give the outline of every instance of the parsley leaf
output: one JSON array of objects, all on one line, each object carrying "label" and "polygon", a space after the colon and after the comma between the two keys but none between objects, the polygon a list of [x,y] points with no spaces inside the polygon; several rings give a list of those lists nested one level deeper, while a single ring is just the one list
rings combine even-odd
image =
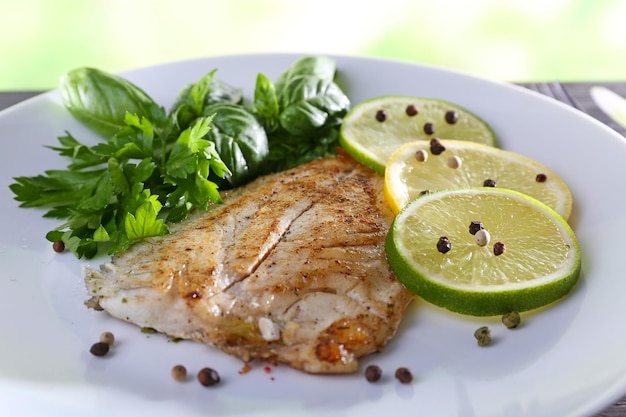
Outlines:
[{"label": "parsley leaf", "polygon": [[149,237],[167,234],[168,228],[165,221],[182,220],[195,208],[207,209],[209,202],[221,202],[217,185],[208,179],[210,174],[222,178],[230,172],[215,150],[215,145],[204,138],[211,128],[212,117],[201,117],[190,127],[177,134],[162,111],[153,108],[154,122],[134,114],[126,114],[121,128],[108,140],[90,147],[81,143],[69,133],[58,138],[60,146],[49,148],[72,160],[66,170],[51,170],[34,177],[17,177],[10,187],[22,207],[47,207],[45,216],[66,220],[63,224],[45,235],[51,241],[62,240],[77,257],[93,257],[104,249],[110,254],[120,253],[135,242]]}]

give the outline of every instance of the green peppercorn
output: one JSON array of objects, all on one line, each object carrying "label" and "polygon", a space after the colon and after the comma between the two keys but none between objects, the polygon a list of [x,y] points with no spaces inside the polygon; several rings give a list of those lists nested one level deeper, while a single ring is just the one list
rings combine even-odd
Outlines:
[{"label": "green peppercorn", "polygon": [[482,326],[475,331],[474,336],[476,338],[478,346],[486,346],[490,344],[492,340],[490,335],[490,331],[488,327],[486,326]]},{"label": "green peppercorn", "polygon": [[518,327],[520,323],[521,319],[519,313],[516,311],[510,311],[512,312],[505,313],[502,317],[502,322],[507,328],[512,329]]}]

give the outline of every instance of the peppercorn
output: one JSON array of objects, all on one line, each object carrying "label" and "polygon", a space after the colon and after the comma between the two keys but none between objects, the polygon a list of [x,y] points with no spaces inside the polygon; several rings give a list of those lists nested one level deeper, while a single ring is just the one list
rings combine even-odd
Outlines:
[{"label": "peppercorn", "polygon": [[547,178],[546,174],[542,173],[538,173],[540,174],[537,174],[535,179],[536,181],[537,182],[542,183],[546,181],[547,179]]},{"label": "peppercorn", "polygon": [[384,122],[387,118],[387,113],[386,111],[381,109],[377,111],[375,116],[377,121],[382,122]]},{"label": "peppercorn", "polygon": [[492,179],[489,178],[484,181],[483,186],[488,187],[496,187],[497,185],[496,181]]},{"label": "peppercorn", "polygon": [[211,368],[205,367],[198,372],[197,378],[201,385],[206,386],[212,386],[218,384],[220,380],[219,374],[215,370]]},{"label": "peppercorn", "polygon": [[446,149],[440,141],[440,140],[436,138],[432,138],[430,141],[430,150],[433,155],[440,155]]},{"label": "peppercorn", "polygon": [[512,312],[505,313],[502,317],[502,322],[508,329],[512,329],[518,327],[520,323],[521,319],[519,313],[516,311],[510,311]]},{"label": "peppercorn", "polygon": [[406,384],[411,383],[413,379],[413,376],[411,372],[408,368],[404,367],[401,367],[396,370],[395,375],[395,376],[401,383]]},{"label": "peppercorn", "polygon": [[490,235],[488,231],[484,229],[483,229],[476,231],[475,238],[476,244],[479,246],[485,246],[489,243],[490,239]]},{"label": "peppercorn", "polygon": [[187,372],[186,368],[182,365],[175,365],[171,370],[171,375],[173,379],[179,382],[180,382],[184,381],[187,377]]},{"label": "peppercorn", "polygon": [[420,191],[419,196],[422,196],[430,193],[430,190],[427,189],[425,190]]},{"label": "peppercorn", "polygon": [[52,247],[55,252],[60,253],[64,251],[65,249],[65,245],[63,241],[62,240],[58,240],[53,243]]},{"label": "peppercorn", "polygon": [[457,112],[453,110],[450,110],[445,113],[445,119],[447,123],[451,124],[455,124],[458,120],[459,116],[458,112]]},{"label": "peppercorn", "polygon": [[482,222],[478,221],[472,221],[469,226],[469,233],[473,235],[474,235],[480,230],[484,229]]},{"label": "peppercorn", "polygon": [[414,116],[418,114],[419,112],[418,108],[413,104],[411,104],[406,107],[405,111],[408,116]]},{"label": "peppercorn", "polygon": [[451,242],[448,237],[444,236],[441,236],[438,241],[436,246],[437,246],[438,251],[443,254],[444,254],[451,250]]},{"label": "peppercorn", "polygon": [[366,369],[364,374],[367,381],[370,382],[376,382],[380,379],[382,375],[382,371],[380,367],[376,365],[369,365]]},{"label": "peppercorn", "polygon": [[447,163],[448,167],[455,169],[459,168],[462,164],[462,159],[459,157],[455,155],[448,158]]},{"label": "peppercorn", "polygon": [[499,256],[503,254],[504,253],[506,249],[504,243],[500,242],[496,242],[493,249],[494,253],[495,256]]},{"label": "peppercorn", "polygon": [[431,135],[435,133],[435,128],[433,124],[433,123],[428,122],[427,124],[426,122],[423,129],[426,134]]},{"label": "peppercorn", "polygon": [[474,336],[476,338],[478,346],[485,346],[490,344],[492,340],[490,335],[490,331],[488,327],[484,326],[479,328],[475,331]]},{"label": "peppercorn", "polygon": [[115,339],[113,333],[106,331],[108,332],[103,332],[100,336],[99,341],[108,344],[109,346],[113,346]]},{"label": "peppercorn", "polygon": [[420,162],[426,162],[428,158],[428,153],[423,149],[421,149],[417,151],[415,155],[416,159]]},{"label": "peppercorn", "polygon": [[95,356],[102,356],[106,355],[109,351],[110,345],[104,342],[97,342],[92,345],[90,349],[90,353],[91,353]]}]

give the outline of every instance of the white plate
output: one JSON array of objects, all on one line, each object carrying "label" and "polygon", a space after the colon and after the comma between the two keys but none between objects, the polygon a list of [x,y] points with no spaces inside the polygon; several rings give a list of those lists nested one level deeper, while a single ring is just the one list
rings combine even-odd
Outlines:
[{"label": "white plate", "polygon": [[[172,343],[160,335],[145,335],[135,328],[83,307],[87,295],[82,284],[81,263],[68,254],[54,254],[43,234],[58,223],[41,218],[41,210],[18,208],[8,187],[14,176],[33,176],[47,169],[64,167],[65,161],[43,145],[56,145],[56,137],[68,130],[80,139],[94,140],[94,136],[70,117],[54,91],[22,103],[0,113],[1,163],[0,312],[0,404],[4,413],[23,416],[61,415],[68,417],[139,415],[232,416],[364,416],[397,415],[531,417],[591,416],[626,393],[626,341],[622,319],[626,314],[622,235],[626,237],[626,195],[619,184],[626,178],[626,142],[616,133],[583,114],[554,101],[516,87],[437,68],[397,62],[351,57],[334,57],[339,67],[339,81],[354,103],[382,94],[403,94],[438,97],[456,102],[480,115],[493,126],[502,147],[525,154],[550,166],[571,186],[575,199],[572,222],[583,249],[583,275],[580,283],[567,299],[548,309],[523,316],[524,327],[509,331],[495,319],[466,318],[417,301],[410,309],[397,336],[382,353],[366,358],[363,364],[378,363],[386,376],[376,384],[367,383],[361,374],[348,376],[309,376],[285,367],[272,367],[269,373],[256,363],[251,372],[241,375],[242,363],[216,350],[193,342]],[[298,57],[294,55],[249,55],[199,59],[131,71],[123,75],[146,90],[158,102],[169,107],[181,87],[217,67],[219,79],[243,88],[250,98],[258,71],[274,79]],[[214,388],[203,388],[192,377],[187,383],[176,383],[169,374],[172,365],[182,362],[192,374],[206,365],[219,370],[224,383]],[[105,329],[115,333],[118,342],[106,358],[90,356],[89,347]],[[472,332],[483,324],[490,325],[496,343],[486,348],[477,347]],[[411,385],[401,385],[392,377],[396,367],[409,366],[416,378]]]}]

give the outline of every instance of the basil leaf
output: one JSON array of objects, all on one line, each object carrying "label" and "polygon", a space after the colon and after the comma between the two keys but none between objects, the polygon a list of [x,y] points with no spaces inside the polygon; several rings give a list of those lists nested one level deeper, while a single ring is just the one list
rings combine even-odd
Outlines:
[{"label": "basil leaf", "polygon": [[177,124],[180,130],[184,130],[192,124],[195,119],[207,113],[204,110],[206,106],[219,103],[232,104],[239,104],[243,102],[243,94],[241,89],[233,87],[221,81],[217,80],[214,76],[218,69],[214,69],[206,74],[199,80],[195,83],[187,85],[180,91],[174,104],[171,108],[170,113]]},{"label": "basil leaf", "polygon": [[279,118],[280,114],[280,110],[278,100],[276,93],[275,87],[271,80],[265,75],[261,73],[257,76],[254,93],[254,108],[267,132],[275,132],[280,126],[280,122]]},{"label": "basil leaf", "polygon": [[279,76],[276,82],[276,90],[278,95],[282,94],[284,90],[293,78],[305,75],[315,76],[323,80],[331,81],[334,79],[336,71],[336,63],[331,58],[320,56],[301,57]]},{"label": "basil leaf", "polygon": [[215,144],[216,150],[224,163],[231,172],[224,177],[231,188],[244,184],[262,172],[264,162],[269,152],[267,133],[252,113],[242,106],[229,104],[216,104],[209,106],[205,109],[206,114],[213,114],[213,123],[211,131],[207,134],[206,138]]},{"label": "basil leaf", "polygon": [[292,78],[285,87],[283,94],[279,97],[281,110],[280,119],[281,126],[288,132],[295,135],[310,135],[316,131],[340,124],[341,119],[348,111],[350,104],[349,99],[337,85],[331,80],[324,79],[313,75],[303,75]]},{"label": "basil leaf", "polygon": [[63,104],[74,117],[99,134],[107,138],[115,134],[121,127],[126,126],[124,122],[126,113],[132,113],[142,117],[150,117],[153,110],[151,108],[157,104],[141,89],[129,81],[116,75],[97,69],[86,67],[81,67],[68,72],[61,77],[59,87]]}]

